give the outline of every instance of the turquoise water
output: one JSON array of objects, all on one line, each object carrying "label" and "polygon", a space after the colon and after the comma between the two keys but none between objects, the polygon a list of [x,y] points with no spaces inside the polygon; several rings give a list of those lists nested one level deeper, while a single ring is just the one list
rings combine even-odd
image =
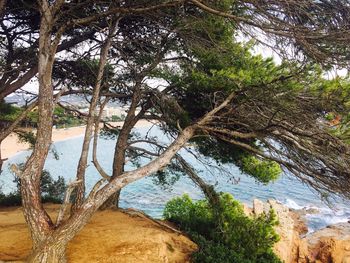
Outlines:
[{"label": "turquoise water", "polygon": [[[297,180],[290,176],[284,175],[275,182],[268,185],[263,185],[256,182],[251,178],[243,174],[234,166],[225,166],[224,169],[232,175],[230,176],[213,169],[209,170],[201,163],[196,160],[189,152],[181,151],[182,155],[195,167],[199,170],[203,178],[209,183],[214,184],[217,190],[231,193],[238,199],[246,203],[251,204],[254,198],[258,198],[262,200],[275,199],[288,206],[295,209],[308,208],[318,208],[320,213],[312,215],[307,215],[309,230],[313,231],[331,224],[348,221],[350,217],[350,208],[349,203],[342,201],[335,202],[332,209],[326,206],[321,200],[317,194]],[[122,190],[120,205],[123,207],[131,207],[142,210],[153,217],[161,217],[165,203],[172,198],[187,193],[194,199],[198,199],[203,197],[199,189],[195,187],[191,180],[183,176],[169,189],[164,189],[160,186],[154,183],[154,178],[148,177],[140,180],[129,185]],[[80,155],[82,141],[83,137],[78,137],[55,143],[54,148],[61,157],[57,161],[51,153],[45,164],[45,169],[49,170],[53,177],[63,176],[67,182],[74,179],[76,168]],[[4,170],[0,177],[0,183],[3,192],[7,193],[13,190],[15,186],[13,182],[13,175],[9,172],[8,168],[11,163],[22,163],[31,152],[27,151],[18,154],[8,160],[4,165]],[[100,139],[98,149],[98,157],[101,164],[107,172],[111,173],[111,167],[113,156],[115,140],[110,140]],[[100,177],[91,162],[87,169],[86,176],[86,181],[87,189],[91,189],[94,184]],[[157,128],[153,128],[149,134],[157,136],[159,141],[170,141]],[[138,128],[137,130],[141,135],[149,132],[147,128]],[[212,163],[209,159],[206,162]],[[131,166],[127,169],[133,169]]]}]

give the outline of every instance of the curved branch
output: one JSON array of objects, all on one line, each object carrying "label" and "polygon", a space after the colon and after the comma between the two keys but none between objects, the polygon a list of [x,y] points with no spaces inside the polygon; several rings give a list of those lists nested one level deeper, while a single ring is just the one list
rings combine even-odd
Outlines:
[{"label": "curved branch", "polygon": [[95,120],[94,126],[95,126],[94,132],[93,145],[93,151],[92,155],[93,159],[92,162],[99,173],[102,177],[108,181],[112,178],[108,175],[101,166],[98,161],[97,156],[97,152],[98,136],[100,128],[100,122],[102,115],[104,107],[105,107],[109,100],[107,97],[102,104],[100,106],[100,110],[98,115],[96,119]]}]

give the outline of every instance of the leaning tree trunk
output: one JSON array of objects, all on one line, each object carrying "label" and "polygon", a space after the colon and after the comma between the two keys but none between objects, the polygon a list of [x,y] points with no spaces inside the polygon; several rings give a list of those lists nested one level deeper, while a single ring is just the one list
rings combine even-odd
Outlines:
[{"label": "leaning tree trunk", "polygon": [[109,50],[112,44],[112,39],[115,33],[119,20],[115,20],[109,28],[109,33],[106,39],[104,44],[101,49],[98,70],[96,77],[96,82],[93,90],[92,99],[90,104],[89,113],[89,117],[87,121],[84,138],[82,150],[78,165],[77,172],[77,180],[80,180],[81,182],[77,188],[76,196],[75,201],[72,207],[72,210],[79,208],[83,202],[85,197],[85,172],[86,172],[90,143],[92,136],[93,128],[96,117],[96,110],[98,103],[103,82],[103,78],[105,67],[107,63],[108,55]]},{"label": "leaning tree trunk", "polygon": [[46,263],[67,262],[65,256],[65,248],[69,241],[73,239],[76,234],[83,228],[94,213],[102,204],[106,202],[108,198],[123,187],[131,183],[157,171],[167,165],[174,156],[193,135],[195,130],[192,128],[186,128],[183,132],[159,157],[148,164],[131,172],[126,172],[112,180],[106,185],[100,189],[97,186],[96,191],[93,190],[88,197],[77,211],[61,225],[57,228],[51,230],[46,239],[37,244],[34,250],[28,259],[28,262],[33,263],[44,262]]},{"label": "leaning tree trunk", "polygon": [[183,169],[189,177],[201,190],[207,199],[210,205],[214,208],[219,206],[220,201],[219,199],[219,195],[215,190],[213,186],[208,184],[199,176],[197,174],[195,171],[187,161],[179,155],[176,156],[176,157]]},{"label": "leaning tree trunk", "polygon": [[[136,109],[138,104],[140,100],[140,88],[141,82],[136,83],[134,92],[130,107],[122,128],[118,136],[117,143],[116,141],[113,163],[113,173],[111,179],[117,178],[119,176],[124,172],[125,160],[126,156],[126,152],[128,145],[128,139],[131,131],[139,119],[139,115],[135,116]],[[99,208],[102,210],[112,208],[119,207],[119,202],[121,190],[119,190],[108,198],[106,202]]]}]

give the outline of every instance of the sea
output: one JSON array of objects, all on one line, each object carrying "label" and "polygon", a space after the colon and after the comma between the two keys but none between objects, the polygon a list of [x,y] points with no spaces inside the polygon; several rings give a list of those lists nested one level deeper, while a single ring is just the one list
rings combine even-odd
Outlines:
[{"label": "sea", "polygon": [[[293,209],[304,209],[308,211],[319,211],[315,213],[306,214],[307,225],[310,232],[320,229],[332,224],[350,221],[350,202],[336,197],[329,203],[322,199],[319,194],[291,175],[285,173],[276,181],[265,185],[244,174],[235,165],[224,165],[217,169],[214,161],[208,158],[196,158],[196,150],[190,147],[189,150],[181,150],[181,154],[198,172],[205,181],[215,186],[215,190],[230,193],[237,199],[251,206],[255,198],[265,201],[272,198]],[[196,200],[204,197],[200,190],[187,176],[180,176],[176,179],[170,175],[173,183],[164,187],[154,175],[139,180],[123,188],[121,193],[120,206],[124,208],[133,208],[141,210],[154,218],[162,218],[164,206],[171,199],[186,194]],[[64,177],[67,182],[74,180],[83,140],[81,136],[54,143],[45,164],[45,169],[49,171],[53,178]],[[30,154],[30,151],[24,151],[17,154],[4,163],[3,170],[0,176],[0,185],[2,193],[8,193],[15,190],[14,176],[9,169],[11,164],[23,163]],[[107,173],[111,173],[115,139],[100,137],[98,147],[98,160]],[[139,137],[146,136],[154,138],[160,143],[167,143],[171,140],[157,126],[136,128],[135,132]],[[101,178],[91,162],[86,173],[86,185],[88,191]],[[135,166],[128,164],[126,170],[134,170]],[[137,146],[147,147],[141,144]],[[147,161],[141,159],[141,163]],[[59,157],[57,161],[56,154]]]}]

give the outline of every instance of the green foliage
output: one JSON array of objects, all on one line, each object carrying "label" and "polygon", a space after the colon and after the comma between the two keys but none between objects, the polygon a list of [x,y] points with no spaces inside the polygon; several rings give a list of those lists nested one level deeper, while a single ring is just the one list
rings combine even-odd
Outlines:
[{"label": "green foliage", "polygon": [[57,180],[53,179],[48,171],[44,170],[42,173],[41,182],[41,192],[43,200],[45,201],[51,200],[51,202],[58,203],[62,203],[63,200],[66,187],[65,181],[63,177],[59,176]]},{"label": "green foliage", "polygon": [[111,128],[105,125],[101,128],[100,133],[100,137],[106,139],[116,139],[118,136],[120,132],[120,128],[122,127],[116,128]]},{"label": "green foliage", "polygon": [[125,119],[125,115],[123,119],[123,116],[113,115],[112,114],[111,121],[116,122],[122,121]]},{"label": "green foliage", "polygon": [[199,250],[194,254],[192,258],[194,262],[204,262],[209,263],[218,262],[240,262],[251,263],[255,262],[274,263],[279,263],[281,262],[273,252],[271,247],[280,239],[274,230],[274,226],[278,224],[275,213],[271,209],[268,214],[263,214],[259,216],[252,218],[245,215],[241,204],[233,198],[231,194],[224,193],[220,194],[219,204],[212,205],[206,200],[201,200],[194,203],[187,194],[180,198],[176,198],[168,202],[164,210],[164,218],[176,224],[182,229],[190,234],[192,238],[199,246]]},{"label": "green foliage", "polygon": [[6,195],[1,192],[0,193],[0,206],[6,206],[4,207],[15,206],[20,206],[22,202],[20,193],[16,191],[14,192],[12,192]]},{"label": "green foliage", "polygon": [[[99,66],[99,59],[82,59],[80,58],[76,60],[67,60],[60,65],[54,68],[53,77],[56,79],[66,79],[66,81],[70,81],[74,86],[79,87],[85,88],[87,87],[91,88],[95,85]],[[113,75],[113,66],[107,63],[104,69],[104,74],[102,80],[102,87],[106,86],[110,84],[109,82]],[[69,74],[66,73],[69,72]]]},{"label": "green foliage", "polygon": [[66,110],[59,106],[58,106],[54,108],[54,122],[53,120],[54,125],[59,128],[64,127],[72,127],[82,125],[84,122],[84,120],[76,116],[71,112]]},{"label": "green foliage", "polygon": [[177,182],[184,173],[179,164],[173,161],[174,162],[169,163],[165,169],[157,171],[155,174],[151,175],[151,176],[153,183],[159,186],[164,190],[169,189]]},{"label": "green foliage", "polygon": [[240,254],[233,250],[228,248],[226,245],[212,241],[213,240],[208,240],[203,237],[198,235],[194,238],[199,247],[199,251],[195,252],[192,256],[192,262],[209,263],[270,263],[281,263],[281,262],[272,251],[267,252],[263,257],[253,260],[245,258],[244,255]]},{"label": "green foliage", "polygon": [[[273,58],[264,58],[251,52],[254,43],[240,43],[234,39],[235,25],[217,17],[206,14],[194,14],[192,27],[182,29],[184,34],[190,32],[194,36],[200,36],[201,42],[194,41],[189,44],[189,53],[188,60],[180,62],[180,70],[164,67],[155,72],[156,76],[168,81],[170,86],[174,86],[173,96],[187,118],[187,122],[180,122],[182,127],[198,121],[201,117],[220,103],[231,93],[235,94],[230,104],[217,115],[208,128],[203,128],[203,136],[199,136],[192,140],[200,153],[216,160],[219,165],[226,163],[232,163],[239,167],[241,171],[253,177],[258,181],[265,184],[278,178],[282,171],[277,163],[261,157],[257,152],[270,154],[275,151],[287,152],[299,151],[295,154],[289,154],[297,159],[309,162],[305,156],[284,137],[279,133],[273,134],[273,130],[291,130],[296,133],[292,127],[302,127],[304,133],[312,131],[306,127],[327,131],[320,124],[321,119],[329,116],[325,116],[326,112],[342,113],[344,122],[337,129],[333,128],[333,134],[350,141],[349,121],[345,122],[345,116],[349,113],[350,83],[349,78],[326,79],[320,66],[312,63],[299,64],[291,61],[283,61],[279,64],[274,63]],[[179,116],[169,114],[164,117],[172,133],[173,123],[179,122]],[[221,5],[219,9],[236,8],[233,0],[210,4]],[[298,139],[304,137],[299,134],[294,134]],[[236,132],[241,135],[231,135]],[[280,147],[288,149],[276,149]],[[202,20],[197,17],[206,18]]]},{"label": "green foliage", "polygon": [[[63,177],[59,176],[57,180],[53,179],[48,171],[44,170],[42,173],[40,189],[41,189],[41,197],[43,203],[58,203],[58,204],[63,202],[64,195],[66,187],[65,181]],[[21,190],[20,192],[21,185],[19,177],[15,177],[14,181],[17,185],[17,189],[14,191],[6,195],[0,191],[0,206],[17,206],[21,205]],[[23,165],[20,165],[20,169],[23,168]]]},{"label": "green foliage", "polygon": [[[241,149],[235,146],[217,139],[211,137],[203,140],[202,138],[193,141],[197,144],[198,151],[204,155],[212,158],[220,164],[224,164],[233,163],[239,167],[241,171],[252,177],[259,182],[266,184],[277,179],[282,172],[282,170],[279,164],[273,161],[261,159],[249,154]],[[256,148],[256,145],[252,142],[246,141],[246,143],[251,143],[251,146]]]},{"label": "green foliage", "polygon": [[252,156],[247,156],[242,159],[242,165],[241,170],[251,175],[257,180],[262,183],[266,184],[277,179],[282,172],[282,170],[279,164],[273,161],[267,161],[261,160],[256,157]]},{"label": "green foliage", "polygon": [[165,207],[163,214],[164,218],[178,225],[182,229],[189,231],[197,232],[206,236],[210,235],[212,230],[215,227],[215,223],[213,219],[213,214],[209,209],[207,201],[202,200],[195,203],[192,201],[188,195],[184,195],[182,198],[175,198],[168,202]]},{"label": "green foliage", "polygon": [[[85,121],[75,116],[70,112],[65,110],[59,106],[54,107],[54,119],[53,124],[59,127],[69,127],[81,125]],[[16,107],[2,101],[0,104],[0,121],[12,122],[16,120],[22,112],[23,112],[24,108]],[[29,112],[20,125],[23,126],[36,126],[38,119],[38,111],[36,108]],[[33,134],[28,133],[24,132],[20,132],[18,133],[20,141],[27,142],[30,144],[32,144],[34,138]]]},{"label": "green foliage", "polygon": [[10,104],[3,102],[5,101],[0,101],[0,121],[15,121],[21,111],[20,108],[13,106]]},{"label": "green foliage", "polygon": [[29,131],[17,131],[16,133],[18,137],[19,142],[24,143],[28,143],[30,146],[30,148],[34,148],[34,147],[36,140],[36,136],[33,132]]}]

